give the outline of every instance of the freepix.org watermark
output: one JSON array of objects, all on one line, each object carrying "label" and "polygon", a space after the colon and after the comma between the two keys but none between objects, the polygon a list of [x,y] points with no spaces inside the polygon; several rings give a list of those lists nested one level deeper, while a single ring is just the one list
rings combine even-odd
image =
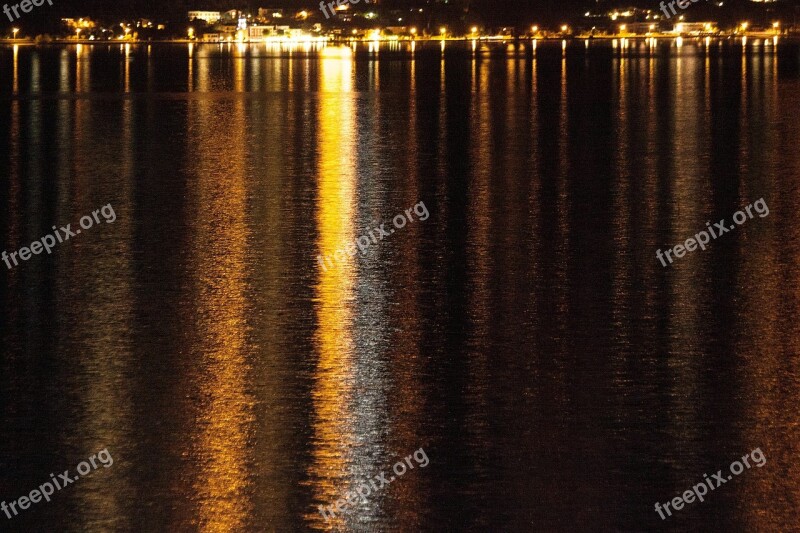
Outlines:
[{"label": "freepix.org watermark", "polygon": [[[330,18],[330,16],[336,14],[337,7],[342,8],[347,8],[343,6],[345,6],[349,3],[353,5],[359,4],[360,0],[334,0],[336,1],[329,2],[321,1],[319,5],[320,5],[320,9],[325,16],[326,20]],[[364,0],[366,4],[370,4],[370,0]],[[330,10],[331,15],[328,15],[328,7]]]},{"label": "freepix.org watermark", "polygon": [[412,454],[399,461],[393,466],[392,470],[397,477],[393,475],[383,472],[375,476],[367,482],[360,484],[356,490],[347,492],[344,498],[339,499],[333,504],[326,507],[319,505],[319,511],[326,521],[336,516],[336,513],[343,513],[348,507],[357,505],[359,498],[362,503],[366,503],[370,495],[376,493],[415,467],[411,460],[413,457],[414,463],[421,468],[427,467],[430,461],[424,449],[421,448]]},{"label": "freepix.org watermark", "polygon": [[396,230],[404,228],[407,224],[415,222],[412,213],[417,215],[421,221],[427,220],[430,215],[423,201],[419,202],[412,208],[406,209],[404,214],[398,214],[392,219],[393,229],[386,230],[386,223],[380,224],[378,228],[371,229],[367,235],[360,236],[351,243],[347,244],[345,248],[337,250],[332,256],[334,257],[318,255],[317,260],[324,272],[338,265],[345,260],[346,255],[354,256],[359,249],[363,256],[371,246],[379,241],[394,234]]},{"label": "freepix.org watermark", "polygon": [[[34,242],[28,247],[24,247],[17,251],[10,253],[3,251],[1,256],[6,265],[9,270],[14,266],[18,266],[17,256],[21,260],[26,261],[34,255],[39,255],[42,251],[46,251],[48,255],[52,253],[52,249],[58,245],[81,233],[81,229],[71,230],[71,223],[58,229],[53,225],[54,234],[49,234]],[[101,221],[98,214],[102,214],[103,218],[107,224],[112,223],[116,220],[116,214],[110,203],[100,209],[93,211],[91,216],[87,215],[82,217],[79,222],[81,228],[88,231],[95,223],[99,224]]]},{"label": "freepix.org watermark", "polygon": [[44,483],[36,489],[32,490],[27,496],[23,496],[9,503],[2,501],[0,508],[9,520],[19,514],[17,507],[21,510],[27,510],[33,503],[38,503],[43,499],[49,502],[52,495],[56,492],[75,482],[82,477],[86,477],[90,475],[99,468],[98,461],[103,467],[108,468],[112,466],[114,461],[107,449],[105,449],[92,456],[87,461],[83,461],[75,467],[78,473],[72,478],[68,469],[56,477],[53,473],[50,474],[51,480]]},{"label": "freepix.org watermark", "polygon": [[666,3],[663,0],[660,4],[660,8],[663,13],[666,19],[670,19],[670,15],[667,9],[668,6],[671,11],[673,16],[678,14],[674,6],[675,6],[676,2],[679,8],[683,10],[687,9],[691,5],[698,2],[700,0],[673,0]]},{"label": "freepix.org watermark", "polygon": [[660,248],[656,254],[663,267],[668,266],[663,257],[668,258],[669,264],[673,263],[672,253],[677,258],[681,258],[685,256],[686,252],[694,252],[698,247],[705,250],[712,237],[715,239],[743,224],[749,219],[754,218],[753,209],[762,218],[768,216],[770,212],[765,200],[761,198],[754,203],[747,206],[742,210],[736,212],[733,216],[734,225],[727,225],[724,218],[712,227],[710,222],[706,223],[708,229],[700,232],[693,237],[686,240],[685,243],[677,245],[663,252]]},{"label": "freepix.org watermark", "polygon": [[[45,0],[22,0],[22,2],[12,5],[9,10],[8,4],[4,4],[3,11],[9,19],[12,22],[21,17],[18,10],[22,10],[23,13],[30,13],[33,7],[41,7],[45,2]],[[51,7],[53,4],[52,0],[46,0]],[[12,18],[11,12],[12,10],[16,18]]]},{"label": "freepix.org watermark", "polygon": [[696,499],[703,503],[705,495],[731,480],[733,476],[741,474],[744,470],[752,467],[748,459],[752,459],[755,463],[755,467],[762,468],[766,462],[766,458],[759,447],[751,451],[749,455],[745,455],[741,458],[741,462],[737,460],[730,465],[731,474],[724,476],[722,470],[718,470],[711,478],[705,473],[703,481],[693,486],[691,490],[685,491],[681,496],[677,496],[664,504],[656,503],[654,508],[663,521],[666,517],[664,511],[668,516],[672,516],[670,505],[675,510],[681,510],[685,504],[693,503]]}]

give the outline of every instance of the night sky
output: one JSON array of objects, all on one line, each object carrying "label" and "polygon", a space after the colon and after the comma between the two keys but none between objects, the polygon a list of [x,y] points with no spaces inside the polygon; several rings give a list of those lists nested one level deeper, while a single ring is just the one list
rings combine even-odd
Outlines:
[{"label": "night sky", "polygon": [[[211,9],[215,10],[239,8],[254,9],[261,7],[316,7],[320,2],[312,0],[134,0],[116,0],[112,2],[105,0],[54,0],[63,16],[81,13],[89,16],[104,17],[142,16],[175,18],[192,9]],[[483,18],[490,22],[514,24],[527,24],[527,20],[519,19],[554,20],[581,11],[594,4],[593,0],[472,0],[472,11],[479,13]],[[422,6],[429,5],[425,0],[383,0],[384,7]]]},{"label": "night sky", "polygon": [[[23,26],[30,30],[43,29],[49,24],[57,23],[61,17],[86,16],[108,22],[125,19],[140,18],[149,18],[159,21],[182,22],[190,9],[220,10],[239,9],[255,11],[259,7],[277,7],[318,9],[319,0],[79,0],[54,0],[54,7],[38,9],[36,17],[27,17]],[[634,6],[658,9],[659,2],[654,0],[450,0],[450,16],[461,11],[455,6],[470,3],[471,21],[479,21],[495,27],[508,25],[523,28],[529,24],[534,23],[552,27],[566,22],[575,23],[587,9],[605,9]],[[716,8],[705,2],[698,3],[692,12],[695,16],[711,18],[721,21],[749,17],[752,10],[764,11],[767,19],[770,12],[780,11],[789,16],[793,13],[791,5],[800,6],[800,0],[788,0],[778,3],[754,3],[747,0],[727,0],[723,9]],[[424,7],[434,5],[428,0],[381,0],[383,8]],[[0,28],[10,25],[3,19],[0,23]]]}]

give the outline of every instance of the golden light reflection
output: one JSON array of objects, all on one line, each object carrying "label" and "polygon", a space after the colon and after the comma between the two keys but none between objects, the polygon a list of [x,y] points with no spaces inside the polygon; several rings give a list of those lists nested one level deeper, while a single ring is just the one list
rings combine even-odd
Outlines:
[{"label": "golden light reflection", "polygon": [[188,46],[188,66],[187,89],[189,92],[193,92],[194,84],[194,46],[191,42]]},{"label": "golden light reflection", "polygon": [[18,64],[19,45],[15,44],[13,47],[13,93],[17,94],[19,90]]},{"label": "golden light reflection", "polygon": [[76,47],[75,81],[75,92],[80,93],[88,91],[90,84],[90,69],[91,63],[88,57],[88,49],[85,49],[83,45],[79,44]]},{"label": "golden light reflection", "polygon": [[321,51],[321,55],[323,59],[349,59],[351,60],[354,53],[352,48],[347,46],[327,46]]},{"label": "golden light reflection", "polygon": [[[7,207],[9,215],[19,213],[22,203],[21,188],[22,178],[22,163],[23,159],[20,155],[21,150],[20,99],[13,99],[10,104],[9,131],[10,144],[9,149],[10,162],[9,169],[9,182]],[[20,216],[8,216],[7,242],[19,242],[22,231],[20,225]],[[13,93],[18,94],[18,62],[19,46],[15,44],[13,48]],[[12,269],[7,275],[10,282],[17,279],[17,273],[20,269]],[[11,306],[12,311],[16,306]]]},{"label": "golden light reflection", "polygon": [[[675,265],[670,281],[670,295],[679,313],[670,314],[670,356],[667,361],[673,378],[673,389],[670,395],[672,406],[669,422],[672,434],[684,436],[690,439],[700,439],[697,428],[701,427],[702,410],[698,408],[702,402],[702,371],[693,352],[697,338],[702,337],[703,317],[702,302],[707,301],[707,285],[703,283],[706,274],[700,261],[684,261]],[[695,222],[711,209],[708,200],[714,195],[695,163],[708,157],[702,144],[689,141],[688,137],[675,140],[671,166],[674,173],[668,181],[672,221],[668,242],[678,242],[697,231]],[[688,132],[695,138],[708,138],[712,134],[707,130],[709,121],[704,120],[698,103],[691,107],[678,105],[702,92],[702,80],[696,75],[702,64],[699,55],[680,55],[676,58],[673,82],[672,124],[676,125],[674,135],[679,131]]]},{"label": "golden light reflection", "polygon": [[126,43],[124,46],[124,93],[130,93],[131,89],[130,82],[130,70],[131,56],[130,58],[131,51],[130,44]]},{"label": "golden light reflection", "polygon": [[[82,369],[81,375],[92,377],[83,383],[71,384],[70,389],[82,391],[79,402],[84,415],[78,431],[80,446],[87,457],[105,447],[115,459],[118,452],[128,451],[138,435],[133,426],[136,397],[130,377],[139,361],[133,350],[134,303],[136,299],[132,282],[135,278],[131,251],[133,224],[122,213],[123,206],[130,205],[131,182],[123,181],[88,183],[89,192],[112,200],[118,217],[113,227],[115,238],[107,244],[114,247],[114,253],[93,254],[91,274],[86,272],[84,261],[69,261],[60,294],[66,295],[62,306],[74,305],[81,318],[74,318],[73,333],[81,338],[81,360],[76,362]],[[78,504],[84,511],[83,517],[94,517],[95,523],[108,524],[109,530],[121,527],[126,506],[136,492],[131,473],[134,465],[120,461],[113,466],[114,490],[107,490],[111,472],[85,479],[85,489],[77,493]],[[122,176],[132,176],[131,137],[129,128],[124,128],[119,140],[121,157],[120,163]],[[82,150],[92,144],[90,139],[79,134],[75,145],[86,143]],[[126,109],[121,122],[127,125],[130,114]],[[84,521],[82,530],[92,529]],[[69,203],[65,202],[62,208],[67,212]],[[126,107],[133,105],[127,100]]]},{"label": "golden light reflection", "polygon": [[[70,145],[70,156],[56,150],[57,182],[65,185],[59,188],[55,212],[56,221],[66,219],[77,212],[89,212],[98,197],[113,205],[117,218],[114,224],[96,235],[97,241],[61,258],[55,267],[59,273],[53,294],[57,295],[52,307],[63,310],[65,322],[71,324],[71,338],[58,338],[56,353],[63,354],[80,371],[68,375],[65,386],[75,392],[74,401],[78,417],[61,437],[67,442],[74,441],[86,457],[106,447],[116,460],[133,443],[132,406],[135,402],[132,383],[134,356],[132,346],[133,330],[133,279],[131,256],[132,226],[124,212],[130,203],[130,184],[124,177],[132,175],[131,136],[126,110],[131,101],[123,102],[123,113],[110,119],[119,135],[105,135],[80,126],[83,117],[88,116],[90,103],[71,101],[58,102],[57,136],[59,145]],[[124,521],[124,508],[133,496],[129,462],[115,462],[113,471],[81,480],[86,489],[76,493],[76,505],[84,510],[73,525],[76,529],[91,529],[88,522],[103,523],[109,529],[119,529]],[[100,180],[90,180],[80,176],[86,174],[64,160],[86,161],[96,154],[100,143],[116,155],[119,172]],[[88,85],[93,48],[87,46],[77,58],[75,88]],[[69,77],[71,52],[65,49],[61,55],[59,91],[68,95],[71,90]],[[31,101],[28,134],[34,139],[41,139],[40,123],[41,99]],[[39,93],[39,60],[35,56],[31,62],[31,91]],[[43,181],[37,164],[30,172],[30,184],[37,184]],[[38,148],[32,148],[28,156],[33,162],[43,159]],[[114,477],[114,490],[104,490],[110,479]],[[86,269],[87,259],[92,261],[91,272]],[[10,203],[13,208],[15,197],[11,194]]]},{"label": "golden light reflection", "polygon": [[[632,153],[635,149],[630,140],[632,124],[630,101],[636,98],[635,82],[632,84],[627,62],[632,61],[622,54],[616,69],[614,94],[619,94],[614,112],[619,148],[614,153],[612,159],[614,180],[611,185],[613,208],[611,212],[615,214],[611,221],[614,227],[615,247],[620,250],[630,250],[633,239],[632,225],[629,215],[631,211],[630,201],[635,162]],[[616,297],[611,300],[611,319],[613,324],[622,324],[626,320],[633,275],[624,254],[615,255],[612,261],[612,292]],[[627,377],[625,369],[629,363],[626,355],[612,358],[610,362],[613,368],[613,381],[616,387],[623,388]],[[619,339],[627,344],[628,330],[619,327]]]},{"label": "golden light reflection", "polygon": [[[562,53],[561,68],[561,77],[558,130],[558,166],[556,210],[557,214],[557,240],[560,244],[556,247],[555,260],[558,264],[555,284],[559,287],[567,287],[567,262],[569,253],[571,236],[570,223],[568,215],[570,211],[570,197],[567,177],[569,169],[568,147],[570,142],[568,97],[568,72],[566,58]],[[559,318],[564,321],[569,312],[569,301],[566,291],[559,291],[557,304]]]},{"label": "golden light reflection", "polygon": [[[308,472],[315,501],[328,506],[347,491],[346,452],[353,445],[354,437],[350,423],[348,403],[353,391],[352,375],[354,342],[352,329],[353,311],[352,307],[356,283],[356,267],[352,256],[339,254],[340,260],[327,269],[319,268],[317,316],[318,328],[316,339],[319,359],[312,394],[314,406],[312,463]],[[356,129],[353,90],[354,63],[351,55],[339,50],[333,57],[323,57],[320,83],[322,93],[319,104],[318,190],[318,254],[334,257],[337,251],[354,238],[356,200]],[[310,521],[323,527],[323,517],[316,510],[309,515]],[[326,524],[335,528],[341,525],[342,517],[338,516]],[[329,139],[338,139],[332,144]]]},{"label": "golden light reflection", "polygon": [[[421,275],[420,248],[419,243],[422,229],[420,225],[411,225],[404,230],[406,238],[398,241],[397,246],[401,248],[402,264],[393,274],[397,284],[406,289],[397,292],[397,306],[388,306],[389,323],[397,324],[387,354],[397,393],[386,397],[389,408],[388,415],[392,421],[390,442],[399,450],[412,450],[420,447],[423,431],[421,421],[425,419],[425,399],[424,386],[420,386],[420,377],[423,373],[424,361],[420,349],[423,333],[420,315],[420,291],[414,288]],[[408,66],[411,80],[408,102],[408,133],[409,145],[402,174],[408,177],[397,184],[405,200],[402,204],[413,205],[421,199],[420,174],[417,157],[421,150],[419,134],[418,109],[416,94],[416,62],[411,61]],[[424,507],[427,496],[424,476],[407,476],[402,483],[392,487],[396,520],[409,530],[422,530],[419,509]],[[473,72],[478,62],[473,60]]]},{"label": "golden light reflection", "polygon": [[[745,419],[741,421],[743,450],[760,447],[767,458],[766,466],[752,475],[741,476],[741,485],[737,479],[737,503],[742,507],[743,531],[787,531],[796,529],[798,507],[785,502],[796,502],[800,496],[800,487],[796,457],[800,451],[800,428],[796,421],[796,406],[800,397],[800,366],[796,357],[800,332],[796,318],[799,304],[797,287],[800,258],[797,247],[784,248],[780,242],[798,242],[798,228],[793,223],[786,226],[772,218],[778,213],[796,213],[800,204],[800,195],[796,187],[787,187],[800,168],[795,148],[800,141],[800,131],[795,122],[778,127],[751,128],[745,123],[750,114],[740,116],[742,136],[739,152],[743,169],[759,169],[757,173],[739,181],[737,195],[739,205],[743,206],[763,196],[772,212],[766,219],[755,218],[736,230],[742,232],[736,251],[734,285],[747,288],[737,300],[737,321],[731,329],[737,361],[741,361],[741,403]],[[742,60],[742,90],[750,92],[741,101],[742,109],[759,109],[759,116],[779,117],[784,108],[796,108],[798,101],[796,90],[788,91],[777,77],[777,57],[773,54],[757,55],[749,54],[748,63]]]},{"label": "golden light reflection", "polygon": [[[91,48],[78,44],[76,48],[75,71],[75,81],[72,91],[78,94],[91,91]],[[94,105],[91,100],[83,98],[78,98],[72,103],[73,109],[73,121],[70,125],[71,130],[70,135],[77,137],[83,134],[84,126],[91,115]],[[87,185],[85,176],[81,173],[73,179]],[[70,60],[66,58],[67,62]]]},{"label": "golden light reflection", "polygon": [[[245,353],[246,304],[245,257],[248,240],[245,174],[246,144],[228,143],[225,139],[246,138],[248,125],[244,100],[238,99],[228,103],[199,99],[191,103],[202,124],[213,125],[213,129],[197,130],[186,146],[198,148],[193,157],[197,162],[197,168],[215,170],[197,173],[189,200],[193,216],[191,249],[195,251],[191,276],[195,283],[194,298],[197,306],[194,338],[189,350],[198,360],[198,372],[190,382],[198,384],[197,430],[190,436],[192,449],[189,454],[197,463],[192,474],[200,530],[219,533],[243,530],[252,507],[247,495],[251,482],[248,478],[248,436],[254,423],[253,400],[246,387],[250,366]],[[235,91],[243,90],[243,60],[234,59]],[[199,62],[198,67],[201,90],[207,78],[208,62]],[[224,121],[215,120],[219,116],[226,116]]]}]

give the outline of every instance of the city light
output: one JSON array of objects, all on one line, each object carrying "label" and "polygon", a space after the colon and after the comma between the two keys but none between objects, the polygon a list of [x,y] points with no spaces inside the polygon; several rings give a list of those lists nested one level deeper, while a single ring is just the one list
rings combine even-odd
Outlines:
[{"label": "city light", "polygon": [[327,46],[323,49],[321,53],[323,58],[328,59],[348,59],[352,57],[353,53],[352,48],[348,47]]},{"label": "city light", "polygon": [[18,32],[21,31],[17,28],[13,28],[12,31],[13,35],[13,39],[15,40]]},{"label": "city light", "polygon": [[[192,40],[237,41],[258,41],[280,35],[292,39],[307,32],[326,39],[334,39],[337,33],[356,39],[371,40],[370,30],[377,28],[381,33],[380,40],[421,39],[504,39],[515,33],[512,28],[499,28],[496,34],[489,36],[476,21],[464,28],[447,26],[440,21],[440,26],[433,25],[420,31],[417,27],[409,27],[411,21],[404,17],[392,16],[397,25],[379,25],[376,19],[372,28],[364,28],[358,23],[357,18],[378,19],[383,15],[373,11],[365,12],[353,9],[351,0],[330,9],[329,16],[341,15],[342,28],[327,27],[324,23],[313,24],[313,28],[300,29],[301,22],[315,19],[315,12],[301,8],[293,11],[260,9],[258,16],[245,11],[231,11],[221,14],[227,24],[208,24],[208,32],[184,26],[185,32],[182,37],[179,30],[171,38]],[[560,31],[559,37],[592,38],[612,38],[616,36],[657,35],[664,31],[674,35],[683,33],[684,37],[725,32],[724,28],[718,30],[716,22],[686,22],[683,15],[674,17],[674,28],[659,27],[660,16],[651,14],[650,10],[643,11],[638,19],[636,10],[620,12],[612,10],[602,15],[612,20],[622,19],[600,30],[595,26],[573,26],[567,22],[548,29],[532,23],[521,36],[530,40],[551,36]],[[138,28],[156,28],[169,31],[165,26],[146,19],[139,19],[119,24],[124,34],[108,35],[112,30],[102,30],[103,35],[95,36],[95,22],[85,17],[80,19],[63,19],[70,32],[80,28],[82,32],[72,39],[114,39],[124,40],[139,39]],[[779,21],[767,19],[762,29],[760,22],[758,30],[779,36],[783,28]],[[731,34],[738,35],[751,31],[749,22],[740,22],[728,28]],[[188,20],[217,20],[219,12],[198,12]],[[282,15],[286,26],[269,25],[267,19]],[[595,18],[601,16],[590,11],[588,16]],[[244,40],[236,31],[245,32]],[[231,28],[238,20],[237,30]]]},{"label": "city light", "polygon": [[[329,19],[338,17],[341,27],[327,26],[323,20],[308,27],[300,27],[312,20],[316,22],[316,13],[310,9],[259,9],[257,15],[245,10],[232,10],[225,12],[190,11],[188,20],[206,20],[207,31],[195,28],[189,36],[189,40],[237,41],[236,29],[246,31],[245,41],[259,41],[270,36],[296,36],[308,32],[334,40],[336,34],[348,36],[356,28],[355,38],[369,40],[369,29],[380,28],[382,40],[399,39],[504,39],[514,34],[514,28],[498,26],[496,34],[489,36],[475,18],[472,25],[449,27],[443,18],[437,22],[429,21],[424,29],[410,28],[411,24],[420,23],[394,13],[378,11],[379,1],[369,3],[375,11],[359,10],[352,0],[343,0],[341,4],[334,2],[329,11],[323,11]],[[590,19],[605,18],[607,22],[603,27],[582,23],[573,27],[569,18],[553,27],[543,27],[531,22],[526,33],[523,27],[521,36],[530,40],[549,36],[604,39],[616,36],[655,35],[665,32],[675,35],[677,24],[684,24],[684,36],[699,36],[712,33],[738,35],[754,30],[779,36],[785,28],[772,14],[773,20],[758,22],[758,28],[740,20],[726,27],[717,22],[688,22],[689,18],[677,12],[671,21],[670,28],[658,24],[672,17],[654,14],[654,10],[637,8],[620,11],[611,9],[602,13],[585,12]],[[185,40],[189,30],[185,25],[182,36],[179,28],[176,33],[168,26],[149,19],[133,19],[119,24],[124,34],[108,35],[115,30],[101,29],[90,17],[62,19],[66,27],[66,36],[81,27],[80,39],[170,39]],[[157,36],[139,36],[140,28],[154,28],[168,33]],[[373,20],[371,27],[359,23],[359,19]],[[286,26],[278,26],[277,19],[280,15]],[[751,0],[761,2],[774,0]]]}]

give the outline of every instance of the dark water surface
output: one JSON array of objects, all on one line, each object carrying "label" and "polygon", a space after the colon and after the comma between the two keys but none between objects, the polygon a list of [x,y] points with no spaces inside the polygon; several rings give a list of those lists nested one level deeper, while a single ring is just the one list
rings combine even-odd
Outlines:
[{"label": "dark water surface", "polygon": [[[792,531],[800,524],[800,288],[800,45],[788,41],[683,41],[539,45],[445,45],[360,45],[356,54],[305,47],[132,45],[0,48],[0,237],[9,254],[33,241],[110,203],[116,216],[11,269],[0,262],[0,500],[12,502],[105,448],[115,461],[9,519],[0,513],[1,531],[466,531]],[[762,197],[770,209],[664,269],[655,256]],[[318,512],[420,448],[429,459],[327,524]],[[662,521],[655,509],[759,447],[767,462],[749,469]],[[317,261],[421,201],[430,214],[324,271]]]}]

